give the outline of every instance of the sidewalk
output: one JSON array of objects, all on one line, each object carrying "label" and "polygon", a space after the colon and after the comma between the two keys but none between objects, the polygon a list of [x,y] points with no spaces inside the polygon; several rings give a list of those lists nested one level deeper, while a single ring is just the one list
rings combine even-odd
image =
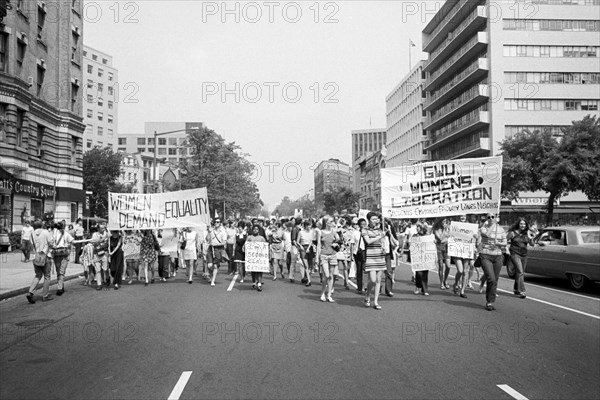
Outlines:
[{"label": "sidewalk", "polygon": [[[34,268],[32,262],[23,262],[24,258],[22,252],[11,252],[9,253],[0,253],[0,301],[12,297],[27,293],[34,277]],[[67,271],[65,277],[65,281],[77,278],[83,274],[83,267],[79,264],[70,261],[67,267]],[[56,274],[53,268],[51,275],[51,291],[57,282],[56,278]],[[39,287],[41,288],[43,281],[41,281]]]}]

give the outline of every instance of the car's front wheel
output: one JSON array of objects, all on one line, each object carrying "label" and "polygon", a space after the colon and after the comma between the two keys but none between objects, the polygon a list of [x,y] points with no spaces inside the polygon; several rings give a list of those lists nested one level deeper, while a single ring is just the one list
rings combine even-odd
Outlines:
[{"label": "car's front wheel", "polygon": [[583,289],[587,284],[588,280],[586,277],[580,274],[573,273],[569,273],[571,274],[568,274],[570,284],[574,289],[579,290]]}]

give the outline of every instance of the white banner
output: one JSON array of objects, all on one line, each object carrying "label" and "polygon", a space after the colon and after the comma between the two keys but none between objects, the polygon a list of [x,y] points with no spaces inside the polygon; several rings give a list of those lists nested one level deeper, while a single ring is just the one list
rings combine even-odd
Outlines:
[{"label": "white banner", "polygon": [[266,242],[245,242],[245,268],[246,272],[264,272],[268,273],[270,269],[269,266],[269,244]]},{"label": "white banner", "polygon": [[467,214],[498,213],[501,199],[500,195],[502,171],[502,157],[488,157],[468,159],[447,160],[406,165],[393,168],[381,169],[382,213],[384,217],[393,218],[427,218]]},{"label": "white banner", "polygon": [[410,240],[410,247],[411,267],[412,271],[437,270],[437,252],[434,234],[422,236],[413,235]]},{"label": "white banner", "polygon": [[157,229],[192,227],[198,227],[204,229],[210,222],[209,208],[206,188],[193,189],[173,192],[140,194],[120,193],[109,193],[108,230]]},{"label": "white banner", "polygon": [[475,235],[477,235],[478,229],[478,224],[464,223],[452,221],[450,225],[450,234],[448,240],[448,254],[450,257],[454,257],[466,259],[474,259],[476,243]]}]

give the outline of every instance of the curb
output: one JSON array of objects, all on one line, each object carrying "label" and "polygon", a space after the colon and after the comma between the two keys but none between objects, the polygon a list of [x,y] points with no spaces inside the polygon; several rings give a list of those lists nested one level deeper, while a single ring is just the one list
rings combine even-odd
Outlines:
[{"label": "curb", "polygon": [[[0,294],[0,302],[20,295],[28,293],[29,289],[29,286],[11,290],[7,292]],[[64,277],[64,282],[79,278],[78,277],[82,274],[78,274],[68,275]],[[50,287],[57,284],[58,280],[53,278],[50,282]]]}]

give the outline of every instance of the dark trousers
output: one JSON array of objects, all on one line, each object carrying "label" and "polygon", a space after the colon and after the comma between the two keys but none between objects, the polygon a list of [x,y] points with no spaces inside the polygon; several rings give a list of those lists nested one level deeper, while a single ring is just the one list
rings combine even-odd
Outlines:
[{"label": "dark trousers", "polygon": [[168,278],[169,276],[169,268],[170,256],[168,255],[159,255],[158,258],[158,271],[159,277],[164,278]]},{"label": "dark trousers", "polygon": [[487,303],[492,303],[495,301],[497,288],[497,284],[499,276],[503,263],[503,255],[496,255],[480,254],[482,268],[486,276],[486,299]]},{"label": "dark trousers", "polygon": [[120,285],[122,281],[123,273],[124,266],[122,262],[118,262],[115,269],[111,268],[110,272],[113,279],[113,283],[117,285]]},{"label": "dark trousers", "polygon": [[226,244],[226,253],[229,258],[228,265],[228,273],[230,273],[234,272],[234,263],[233,259],[234,251],[234,244],[228,244],[230,243]]},{"label": "dark trousers", "polygon": [[[83,244],[84,243],[76,243],[75,245],[74,243],[75,251],[75,259],[74,263],[75,263],[79,264],[80,262],[81,251]],[[82,237],[76,237],[75,240],[81,240],[84,238]]]},{"label": "dark trousers", "polygon": [[387,294],[392,293],[393,289],[393,283],[392,276],[393,272],[392,265],[392,259],[390,255],[389,254],[385,256],[386,267],[385,274],[385,294]]},{"label": "dark trousers", "polygon": [[429,271],[427,270],[423,270],[425,271],[416,271],[415,275],[416,275],[415,281],[416,285],[417,288],[421,289],[421,292],[424,293],[428,292],[428,275]]},{"label": "dark trousers", "polygon": [[356,266],[356,271],[357,287],[359,291],[362,291],[364,287],[363,284],[363,276],[364,266],[365,262],[363,261],[357,260],[357,255],[354,255],[355,262]]},{"label": "dark trousers", "polygon": [[262,285],[262,280],[263,272],[251,272],[252,280],[253,283],[261,283]]},{"label": "dark trousers", "polygon": [[525,293],[524,278],[524,273],[526,268],[527,262],[527,256],[523,257],[513,252],[510,257],[515,269],[514,291],[521,293]]},{"label": "dark trousers", "polygon": [[25,260],[26,261],[28,261],[30,259],[30,255],[32,247],[31,241],[26,240],[22,240],[21,247]]}]

